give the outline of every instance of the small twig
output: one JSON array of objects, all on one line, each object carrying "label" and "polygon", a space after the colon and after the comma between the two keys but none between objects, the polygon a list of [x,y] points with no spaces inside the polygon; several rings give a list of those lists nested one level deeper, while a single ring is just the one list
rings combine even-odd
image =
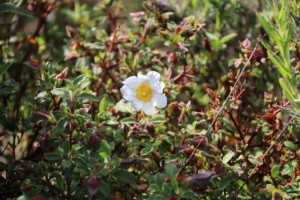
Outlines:
[{"label": "small twig", "polygon": [[244,72],[246,68],[253,56],[257,49],[260,42],[261,42],[261,38],[259,41],[257,41],[256,45],[252,52],[247,61],[243,67],[233,86],[233,87],[227,96],[221,107],[213,120],[210,124],[206,133],[198,143],[189,157],[182,167],[180,171],[180,174],[186,166],[194,155],[199,147],[203,141],[210,133],[213,127],[213,126],[223,111],[227,102],[228,102],[236,87]]},{"label": "small twig", "polygon": [[271,145],[266,151],[263,155],[260,160],[256,165],[255,167],[249,175],[248,178],[249,180],[255,172],[257,168],[261,163],[265,157],[266,157],[269,152],[273,147],[276,143],[277,141],[286,130],[291,122],[295,119],[300,112],[299,110],[288,122],[282,130],[277,136],[274,141],[275,142],[271,144]]},{"label": "small twig", "polygon": [[233,116],[231,112],[229,112],[231,111],[227,112],[235,127],[238,132],[239,135],[242,140],[243,144],[245,144],[246,143],[242,132],[239,127],[239,126]]},{"label": "small twig", "polygon": [[[300,109],[299,111],[295,113],[291,119],[289,120],[285,126],[277,136],[271,145],[266,151],[258,162],[255,166],[252,171],[247,178],[248,180],[253,176],[257,169],[259,165],[261,165],[262,162],[265,158],[269,152],[273,147],[273,146],[278,143],[276,143],[277,141],[287,129],[292,122],[297,116],[300,112]],[[239,193],[246,183],[244,183],[239,189],[237,193]]]},{"label": "small twig", "polygon": [[181,71],[177,76],[173,78],[174,82],[175,83],[181,79],[183,76],[184,78],[184,76],[186,72],[185,66],[182,66],[182,70]]}]

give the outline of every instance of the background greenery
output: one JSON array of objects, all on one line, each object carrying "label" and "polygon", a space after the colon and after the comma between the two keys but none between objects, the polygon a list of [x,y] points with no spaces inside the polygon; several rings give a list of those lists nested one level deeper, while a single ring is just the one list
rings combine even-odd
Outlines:
[{"label": "background greenery", "polygon": [[[0,198],[35,199],[160,199],[293,199],[300,197],[299,133],[298,100],[299,74],[300,65],[299,36],[300,3],[296,0],[269,0],[265,1],[229,0],[159,0],[155,1],[125,0],[80,1],[62,0],[0,0],[0,173]],[[124,79],[140,72],[144,74],[151,70],[159,72],[166,86],[164,91],[168,99],[168,106],[152,117],[134,111],[129,103],[122,99],[120,88]],[[145,12],[139,21],[135,21],[131,14],[140,11]]]}]

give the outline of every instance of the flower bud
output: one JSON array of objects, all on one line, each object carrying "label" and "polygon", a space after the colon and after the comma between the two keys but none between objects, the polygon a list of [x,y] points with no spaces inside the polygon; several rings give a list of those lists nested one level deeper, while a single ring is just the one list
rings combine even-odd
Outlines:
[{"label": "flower bud", "polygon": [[67,66],[63,71],[56,76],[57,79],[61,81],[63,81],[66,77],[69,69]]}]

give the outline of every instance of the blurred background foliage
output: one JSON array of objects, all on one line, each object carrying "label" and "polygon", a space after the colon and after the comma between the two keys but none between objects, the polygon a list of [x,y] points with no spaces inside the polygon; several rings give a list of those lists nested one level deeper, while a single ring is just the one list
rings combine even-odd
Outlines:
[{"label": "blurred background foliage", "polygon": [[[279,82],[281,75],[276,68],[276,64],[270,61],[267,50],[278,54],[277,44],[257,19],[257,14],[265,11],[275,27],[279,27],[281,22],[276,20],[276,6],[287,5],[287,23],[292,32],[289,40],[283,40],[290,54],[291,72],[298,85],[299,61],[299,11],[300,3],[296,0],[251,1],[243,0],[155,0],[151,1],[129,0],[0,0],[0,172],[0,198],[35,199],[251,199],[290,199],[299,198],[299,155],[299,127],[296,122],[289,125],[284,133],[288,119],[295,111],[284,98]],[[152,117],[134,111],[129,103],[124,101],[119,90],[124,79],[140,72],[144,74],[151,70],[159,72],[166,85],[165,90],[168,100],[168,108],[160,109],[158,114]],[[218,120],[213,121],[225,101],[225,107]],[[241,73],[241,78],[235,88],[232,87]],[[232,89],[228,103],[224,100]],[[261,45],[262,40],[268,47]],[[241,69],[247,64],[246,71]],[[270,151],[263,155],[270,146]]]}]

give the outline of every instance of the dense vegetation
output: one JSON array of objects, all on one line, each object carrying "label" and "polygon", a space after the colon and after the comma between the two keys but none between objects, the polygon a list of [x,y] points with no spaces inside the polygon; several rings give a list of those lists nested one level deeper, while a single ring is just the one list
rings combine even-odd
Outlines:
[{"label": "dense vegetation", "polygon": [[[85,0],[0,0],[0,195],[2,199],[129,199],[291,199],[300,198],[300,130],[299,123],[300,98],[298,94],[300,65],[300,2],[296,0],[191,0],[187,1],[177,0]],[[148,75],[147,81],[141,86],[123,81],[138,75],[135,81],[147,80],[142,75]],[[144,105],[149,101],[157,107],[155,113]],[[144,101],[143,106],[134,102],[138,100]],[[161,103],[166,96],[167,104]],[[129,93],[137,91],[137,96]]]}]

